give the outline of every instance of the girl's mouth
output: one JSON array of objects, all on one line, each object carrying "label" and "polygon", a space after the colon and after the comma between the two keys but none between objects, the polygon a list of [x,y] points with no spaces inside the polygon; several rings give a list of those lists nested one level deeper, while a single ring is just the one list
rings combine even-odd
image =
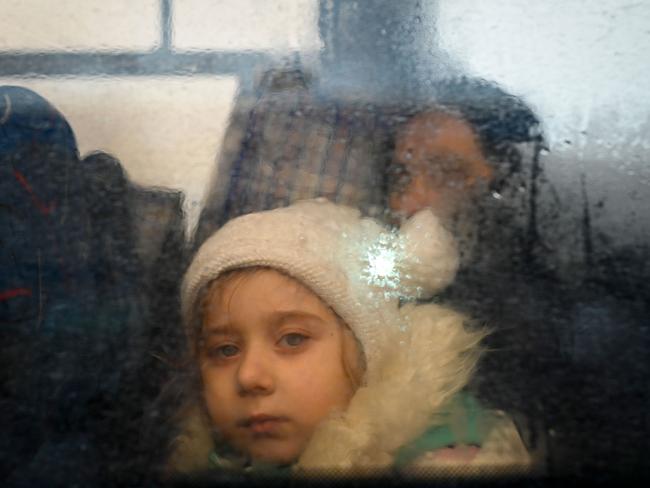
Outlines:
[{"label": "girl's mouth", "polygon": [[243,427],[255,434],[266,434],[275,432],[282,424],[288,420],[286,417],[271,416],[269,415],[262,414],[260,415],[254,415],[243,420],[239,423],[241,427]]}]

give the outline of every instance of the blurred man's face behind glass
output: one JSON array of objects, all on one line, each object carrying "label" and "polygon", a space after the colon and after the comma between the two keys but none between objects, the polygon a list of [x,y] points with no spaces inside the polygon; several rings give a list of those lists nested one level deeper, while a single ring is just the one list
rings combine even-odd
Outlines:
[{"label": "blurred man's face behind glass", "polygon": [[462,205],[472,197],[484,191],[494,176],[493,170],[483,155],[475,134],[470,125],[458,116],[440,111],[429,111],[416,116],[405,125],[397,136],[393,163],[390,172],[390,184],[389,205],[397,221],[404,220],[423,208],[431,208],[442,220],[450,220],[456,215]]}]

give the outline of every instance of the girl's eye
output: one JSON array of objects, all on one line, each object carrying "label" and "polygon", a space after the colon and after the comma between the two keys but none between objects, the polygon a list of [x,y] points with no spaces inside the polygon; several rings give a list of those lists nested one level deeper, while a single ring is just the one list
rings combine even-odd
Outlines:
[{"label": "girl's eye", "polygon": [[307,336],[297,333],[291,333],[283,336],[280,340],[280,344],[290,347],[297,347],[303,344],[308,338]]},{"label": "girl's eye", "polygon": [[239,350],[236,346],[229,344],[221,346],[210,349],[208,353],[210,357],[221,358],[229,358],[234,356],[238,354]]}]

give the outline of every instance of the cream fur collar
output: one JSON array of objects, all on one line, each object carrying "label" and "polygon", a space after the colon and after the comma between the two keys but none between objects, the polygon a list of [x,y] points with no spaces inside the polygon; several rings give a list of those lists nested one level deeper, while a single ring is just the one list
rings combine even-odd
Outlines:
[{"label": "cream fur collar", "polygon": [[366,470],[375,471],[392,466],[394,451],[423,433],[429,427],[442,421],[441,408],[467,384],[479,358],[480,352],[479,343],[486,333],[468,331],[464,326],[465,318],[457,312],[438,305],[423,305],[407,305],[400,310],[408,326],[403,330],[396,328],[394,337],[386,343],[380,366],[373,378],[367,378],[366,384],[357,391],[345,412],[329,419],[318,428],[296,466],[297,470],[340,470],[345,471]]}]

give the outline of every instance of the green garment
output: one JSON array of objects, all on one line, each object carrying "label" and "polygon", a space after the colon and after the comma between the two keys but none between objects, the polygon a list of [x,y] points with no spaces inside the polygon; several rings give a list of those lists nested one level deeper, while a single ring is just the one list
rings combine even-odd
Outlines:
[{"label": "green garment", "polygon": [[226,455],[219,455],[216,451],[212,451],[209,456],[210,464],[215,468],[227,471],[238,472],[245,474],[254,475],[260,477],[290,477],[292,465],[278,466],[274,464],[250,462],[246,459],[241,457],[230,457]]},{"label": "green garment", "polygon": [[394,463],[395,467],[403,467],[414,461],[423,454],[442,448],[455,446],[461,444],[481,447],[494,422],[494,416],[480,405],[476,398],[467,392],[460,392],[447,406],[440,415],[441,419],[414,440],[399,449],[396,453]]}]

